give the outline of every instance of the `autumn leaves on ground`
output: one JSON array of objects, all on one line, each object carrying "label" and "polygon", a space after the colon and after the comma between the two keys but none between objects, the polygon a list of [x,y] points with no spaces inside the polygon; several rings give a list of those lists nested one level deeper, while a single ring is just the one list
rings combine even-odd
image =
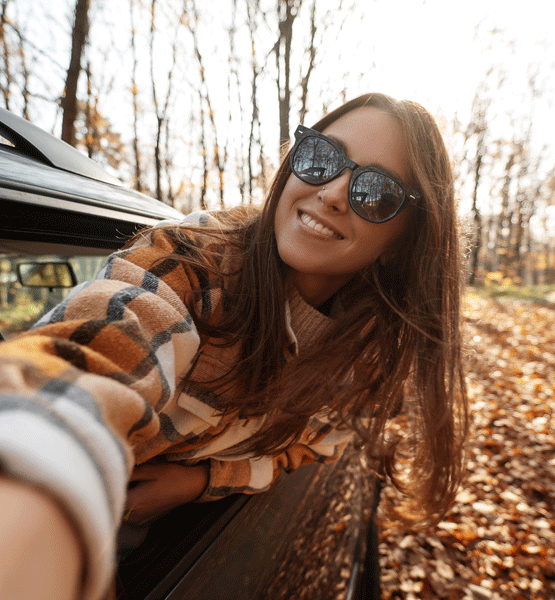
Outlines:
[{"label": "autumn leaves on ground", "polygon": [[541,304],[504,298],[497,300],[468,295],[466,302],[467,366],[472,418],[467,481],[448,517],[430,533],[395,532],[385,529],[381,531],[380,556],[383,600],[448,600],[555,600],[555,303]]}]

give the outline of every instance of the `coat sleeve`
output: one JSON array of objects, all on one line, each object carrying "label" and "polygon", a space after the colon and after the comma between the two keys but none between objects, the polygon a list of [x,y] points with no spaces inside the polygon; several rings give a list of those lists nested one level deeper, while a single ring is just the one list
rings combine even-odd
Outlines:
[{"label": "coat sleeve", "polygon": [[303,465],[310,464],[316,462],[327,464],[334,462],[341,456],[347,444],[352,438],[352,430],[345,428],[333,428],[314,417],[299,441],[293,444],[285,450],[275,456],[266,456],[240,459],[211,459],[209,484],[204,493],[196,502],[202,502],[215,500],[234,493],[254,494],[268,490],[282,471],[289,473],[293,472]]},{"label": "coat sleeve", "polygon": [[48,491],[60,501],[80,531],[86,552],[86,574],[82,598],[89,600],[101,598],[112,575],[115,539],[125,501],[126,485],[137,450],[160,430],[159,410],[173,395],[177,380],[188,371],[199,345],[199,337],[182,299],[198,285],[197,274],[168,257],[169,253],[183,251],[164,230],[155,229],[128,249],[112,255],[95,281],[79,286],[33,330],[13,340],[0,343],[0,470],[7,476],[21,479]]}]

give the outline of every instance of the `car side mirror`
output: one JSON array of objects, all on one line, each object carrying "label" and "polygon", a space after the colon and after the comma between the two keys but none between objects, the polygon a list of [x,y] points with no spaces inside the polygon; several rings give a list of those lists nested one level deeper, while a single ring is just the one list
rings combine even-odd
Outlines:
[{"label": "car side mirror", "polygon": [[17,264],[17,272],[18,280],[21,285],[29,287],[64,288],[69,288],[73,287],[78,283],[73,268],[69,262],[26,262]]}]

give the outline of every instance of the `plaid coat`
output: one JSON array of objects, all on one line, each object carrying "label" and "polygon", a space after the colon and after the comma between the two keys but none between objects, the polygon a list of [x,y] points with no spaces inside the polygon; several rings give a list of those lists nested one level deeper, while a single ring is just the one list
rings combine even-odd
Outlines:
[{"label": "plaid coat", "polygon": [[[158,457],[193,464],[201,460],[210,460],[209,484],[200,501],[213,500],[236,492],[251,493],[266,491],[282,470],[291,471],[313,461],[329,462],[337,459],[350,437],[350,431],[334,428],[322,415],[313,416],[301,440],[277,456],[253,457],[240,449],[247,440],[263,426],[265,418],[222,417],[218,411],[218,395],[183,379],[197,359],[196,371],[204,381],[221,374],[237,359],[234,348],[200,347],[200,339],[184,301],[186,295],[204,288],[197,305],[203,316],[217,317],[225,308],[225,290],[219,280],[168,257],[171,252],[187,253],[164,228],[157,227],[126,249],[111,255],[95,280],[75,287],[65,301],[40,321],[32,331],[0,345],[0,464],[4,472],[50,490],[64,505],[79,528],[87,553],[87,575],[82,598],[101,598],[113,570],[115,535],[122,515],[128,477],[134,465]],[[284,356],[288,360],[314,343],[332,321],[311,307],[292,289],[286,306],[287,340]],[[212,237],[189,233],[193,246],[213,248],[215,254],[207,259],[226,273],[239,265],[229,248],[216,245]],[[206,213],[197,213],[186,220],[204,225],[209,219]]]}]

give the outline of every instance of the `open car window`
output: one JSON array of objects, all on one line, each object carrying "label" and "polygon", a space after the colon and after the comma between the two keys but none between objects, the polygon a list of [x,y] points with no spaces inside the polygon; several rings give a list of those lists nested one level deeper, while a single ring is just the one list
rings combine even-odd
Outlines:
[{"label": "open car window", "polygon": [[[14,252],[0,252],[0,331],[6,339],[15,334],[28,330],[35,322],[59,303],[66,297],[74,283],[76,284],[93,279],[105,261],[106,256],[75,256],[47,255],[39,256]],[[63,269],[55,268],[63,265]]]}]

